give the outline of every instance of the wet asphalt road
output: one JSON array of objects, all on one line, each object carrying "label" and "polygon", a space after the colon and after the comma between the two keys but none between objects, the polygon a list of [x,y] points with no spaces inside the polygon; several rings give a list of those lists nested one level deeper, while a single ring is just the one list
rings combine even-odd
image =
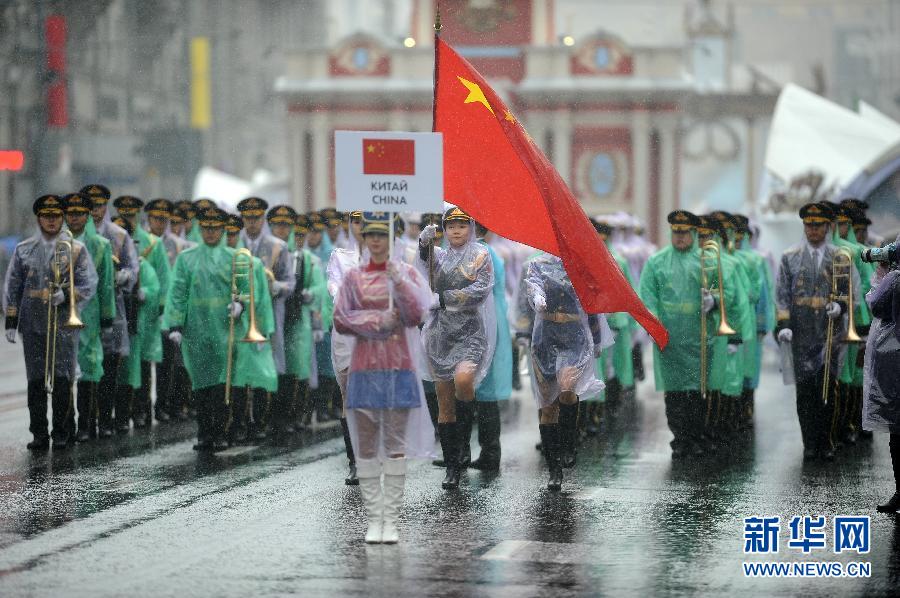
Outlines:
[{"label": "wet asphalt road", "polygon": [[[876,514],[873,506],[893,491],[886,436],[844,450],[834,464],[803,465],[792,390],[783,387],[772,362],[768,364],[757,399],[755,437],[729,453],[672,464],[661,396],[645,383],[639,387],[637,402],[618,413],[600,437],[582,446],[575,471],[567,470],[562,494],[547,493],[543,463],[534,447],[538,431],[530,395],[519,393],[505,411],[502,472],[496,477],[470,471],[459,493],[441,491],[442,471],[423,462],[410,467],[399,546],[366,546],[362,540],[365,524],[357,489],[343,485],[346,460],[334,427],[304,434],[290,447],[238,448],[211,458],[192,452],[193,425],[169,424],[62,453],[30,456],[23,446],[29,439],[20,346],[0,346],[0,596],[272,596],[276,595],[493,596],[799,595],[886,596],[900,592],[900,524],[895,516]],[[816,550],[810,557],[786,548],[786,524],[778,556],[743,555],[743,516],[828,515],[872,515],[872,550],[862,557]],[[871,577],[863,579],[745,579],[742,561],[871,562]]]}]

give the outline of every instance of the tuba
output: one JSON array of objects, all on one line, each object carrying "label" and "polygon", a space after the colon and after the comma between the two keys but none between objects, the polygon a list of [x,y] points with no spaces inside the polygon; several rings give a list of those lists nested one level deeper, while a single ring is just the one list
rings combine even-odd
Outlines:
[{"label": "tuba", "polygon": [[[249,319],[248,329],[241,342],[253,343],[267,341],[266,337],[260,332],[257,326],[255,307],[254,267],[252,254],[246,247],[236,250],[232,258],[231,289],[231,301],[246,301],[250,304],[248,309]],[[236,318],[229,314],[229,328],[226,371],[226,383],[225,394],[226,404],[230,404],[232,372],[233,368]],[[248,294],[241,294],[239,287],[239,282],[242,278],[247,280]]]},{"label": "tuba", "polygon": [[[700,251],[701,277],[701,300],[705,292],[718,292],[718,301],[720,321],[716,334],[718,336],[728,336],[736,333],[728,323],[725,305],[725,295],[721,257],[721,250],[719,244],[713,240],[708,240],[702,243]],[[707,344],[708,340],[708,334],[706,317],[703,313],[700,319],[700,370],[701,396],[706,397],[708,354]],[[711,288],[711,278],[714,273],[716,277],[716,288]]]},{"label": "tuba", "polygon": [[[56,345],[58,329],[71,330],[81,330],[85,325],[77,314],[74,279],[74,256],[73,243],[69,240],[58,240],[55,245],[50,265],[52,278],[49,282],[47,300],[48,307],[45,346],[45,390],[48,395],[52,395],[55,381]],[[68,286],[68,315],[65,322],[59,323],[58,306],[53,305],[52,296],[58,291],[64,289]]]},{"label": "tuba", "polygon": [[[847,304],[848,320],[848,328],[844,342],[851,343],[859,343],[863,340],[859,335],[855,327],[854,305],[853,300],[854,291],[852,278],[853,270],[853,258],[850,250],[845,247],[838,247],[832,259],[832,287],[829,302],[843,301]],[[826,336],[824,369],[822,395],[823,404],[828,405],[830,380],[834,335],[834,319],[828,317]],[[846,280],[846,289],[846,294],[842,293],[839,287],[840,280]]]}]

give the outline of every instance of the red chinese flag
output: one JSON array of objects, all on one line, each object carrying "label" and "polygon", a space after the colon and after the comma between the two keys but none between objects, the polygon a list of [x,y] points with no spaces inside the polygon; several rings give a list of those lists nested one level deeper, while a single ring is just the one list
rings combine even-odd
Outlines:
[{"label": "red chinese flag", "polygon": [[362,149],[363,153],[363,173],[375,175],[415,175],[415,149],[414,140],[394,139],[363,139]]},{"label": "red chinese flag", "polygon": [[515,117],[477,71],[447,44],[436,37],[435,50],[434,130],[443,133],[445,197],[498,234],[560,257],[586,312],[591,313],[628,312],[649,332],[661,349],[668,343],[668,332],[639,299],[567,186]]}]

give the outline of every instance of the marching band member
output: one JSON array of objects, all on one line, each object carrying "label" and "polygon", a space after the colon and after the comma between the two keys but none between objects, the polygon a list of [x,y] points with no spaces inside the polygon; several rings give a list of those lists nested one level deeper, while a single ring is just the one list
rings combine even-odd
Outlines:
[{"label": "marching band member", "polygon": [[99,435],[103,439],[112,436],[115,427],[114,410],[120,394],[117,388],[119,369],[130,352],[130,343],[128,313],[126,306],[131,304],[132,291],[139,278],[139,262],[136,249],[128,232],[113,223],[108,215],[109,189],[102,185],[92,184],[82,188],[80,192],[86,194],[91,200],[92,208],[91,215],[97,232],[110,242],[115,273],[116,293],[116,315],[111,330],[100,332],[104,352],[103,373],[97,388]]},{"label": "marching band member", "polygon": [[[293,260],[287,248],[286,242],[263,230],[264,216],[269,203],[259,197],[249,197],[238,203],[237,208],[243,220],[244,228],[241,234],[241,242],[253,255],[261,260],[270,279],[269,288],[272,297],[275,316],[275,331],[272,337],[272,348],[279,379],[278,397],[291,391],[290,385],[285,376],[284,325],[284,301],[293,293],[295,285]],[[253,407],[253,429],[252,436],[258,441],[266,438],[270,414],[270,403],[259,404],[254,400]]]},{"label": "marching band member", "polygon": [[202,244],[183,251],[176,260],[164,315],[165,325],[173,342],[181,347],[182,355],[191,380],[198,425],[198,441],[194,448],[200,451],[222,450],[228,446],[226,438],[228,410],[225,400],[225,388],[227,364],[227,344],[230,317],[239,317],[243,309],[241,303],[232,301],[232,254],[223,241],[226,213],[212,206],[198,213],[198,222],[203,240]]},{"label": "marching band member", "polygon": [[417,270],[401,261],[389,261],[390,216],[386,213],[364,213],[362,228],[367,254],[358,267],[347,272],[335,303],[334,323],[336,332],[352,336],[354,340],[348,380],[346,410],[357,464],[360,487],[368,518],[367,543],[396,543],[398,539],[397,521],[404,491],[407,458],[429,457],[434,434],[424,401],[424,395],[413,354],[417,347],[419,325],[429,305],[430,291],[423,277]]},{"label": "marching band member", "polygon": [[[53,448],[59,450],[66,448],[74,433],[74,411],[72,387],[76,375],[79,330],[64,327],[71,300],[81,307],[96,293],[97,274],[86,247],[62,230],[64,205],[60,197],[53,195],[42,195],[32,205],[39,233],[19,243],[16,247],[6,274],[3,299],[7,342],[15,343],[17,330],[22,337],[28,383],[29,430],[35,438],[26,446],[31,450],[44,450],[49,447],[51,434]],[[48,435],[47,404],[48,394],[52,402],[52,433]],[[56,307],[56,321],[50,321],[52,307]],[[59,280],[54,280],[53,267],[58,267]],[[60,243],[71,243],[71,249],[64,247]],[[68,275],[71,268],[74,280]]]},{"label": "marching band member", "polygon": [[[350,247],[344,249],[338,248],[333,251],[326,267],[326,286],[328,295],[323,302],[320,317],[323,321],[323,330],[330,328],[331,310],[329,306],[333,304],[348,273],[359,265],[364,248],[364,241],[361,234],[362,222],[362,212],[354,211],[349,213],[349,235],[351,240]],[[333,365],[342,404],[341,422],[349,470],[348,475],[345,480],[345,485],[358,485],[356,462],[346,414],[347,388],[351,355],[353,348],[353,337],[332,330],[330,342],[330,361]],[[307,219],[310,223],[309,234],[315,233],[312,221],[308,215]]]},{"label": "marching band member", "polygon": [[424,228],[419,239],[421,262],[426,269],[432,268],[434,291],[430,312],[422,331],[426,355],[436,387],[439,411],[438,428],[447,473],[441,487],[447,489],[457,488],[459,484],[463,443],[463,433],[472,417],[476,388],[484,378],[490,365],[496,338],[496,323],[493,312],[493,301],[489,301],[493,287],[493,268],[487,248],[476,242],[473,218],[458,208],[447,209],[443,217],[443,229],[447,248],[433,247],[433,260],[429,260],[429,244],[435,239],[437,226],[432,224]]},{"label": "marching band member", "polygon": [[103,358],[102,331],[107,331],[112,327],[116,312],[116,297],[111,245],[108,240],[97,234],[91,217],[91,199],[83,193],[65,195],[62,199],[65,206],[65,220],[70,233],[74,239],[84,244],[91,257],[97,276],[97,288],[93,297],[83,304],[80,317],[85,326],[80,332],[78,347],[78,360],[80,376],[76,385],[78,418],[76,441],[83,442],[98,436],[98,418],[97,387],[103,375]]},{"label": "marching band member", "polygon": [[[833,460],[835,447],[831,431],[835,410],[835,380],[840,370],[840,352],[837,342],[826,348],[826,330],[831,320],[835,329],[834,340],[842,338],[847,330],[842,317],[848,308],[844,302],[831,300],[833,264],[836,248],[828,240],[833,213],[829,205],[821,203],[809,203],[798,211],[804,225],[805,242],[789,248],[782,256],[776,286],[777,322],[777,339],[791,351],[796,385],[797,409],[804,449],[803,460],[822,459]],[[825,388],[824,380],[825,356],[830,351],[831,361],[829,365],[831,383]]]},{"label": "marching band member", "polygon": [[[643,267],[639,287],[639,296],[650,312],[656,316],[669,332],[669,343],[663,352],[654,346],[654,372],[657,390],[664,393],[665,409],[668,426],[674,437],[671,443],[673,459],[683,458],[690,452],[703,452],[703,435],[708,403],[701,395],[701,345],[698,325],[701,318],[707,318],[707,354],[711,355],[715,330],[718,324],[714,316],[715,299],[708,291],[701,294],[701,272],[700,253],[696,243],[696,229],[701,222],[697,216],[684,210],[675,210],[668,215],[667,219],[671,227],[671,244],[652,255]],[[711,359],[707,359],[706,367],[708,373]]]},{"label": "marching band member", "polygon": [[322,304],[325,300],[326,288],[323,266],[318,258],[304,247],[305,237],[309,230],[309,221],[304,214],[295,214],[293,222],[295,275],[296,282],[294,293],[287,299],[285,312],[286,340],[286,369],[295,381],[289,409],[287,427],[299,431],[307,411],[310,381],[314,356],[314,343],[324,340],[323,325],[321,314]]}]

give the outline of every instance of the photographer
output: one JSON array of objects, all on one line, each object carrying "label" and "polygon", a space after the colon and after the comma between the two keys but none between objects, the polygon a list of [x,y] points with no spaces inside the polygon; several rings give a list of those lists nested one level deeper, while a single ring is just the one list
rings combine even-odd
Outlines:
[{"label": "photographer", "polygon": [[864,375],[863,430],[890,433],[890,451],[895,483],[895,493],[885,504],[876,506],[879,512],[897,512],[900,508],[900,367],[900,330],[897,326],[900,315],[900,273],[892,263],[880,262],[873,279],[872,290],[867,294],[866,299],[872,311],[873,319],[865,353],[870,357],[867,361]]}]

